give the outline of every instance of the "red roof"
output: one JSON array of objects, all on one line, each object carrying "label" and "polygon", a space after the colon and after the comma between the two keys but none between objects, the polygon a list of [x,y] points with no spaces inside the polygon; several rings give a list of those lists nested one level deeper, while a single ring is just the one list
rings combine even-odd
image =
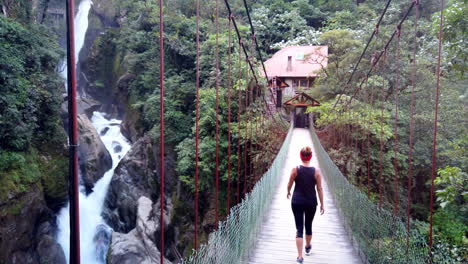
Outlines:
[{"label": "red roof", "polygon": [[[274,54],[273,57],[266,61],[265,64],[266,70],[269,78],[274,76],[281,77],[316,77],[321,69],[326,67],[328,62],[328,46],[290,46],[285,48],[284,48]],[[291,68],[288,72],[288,57],[291,56]]]}]

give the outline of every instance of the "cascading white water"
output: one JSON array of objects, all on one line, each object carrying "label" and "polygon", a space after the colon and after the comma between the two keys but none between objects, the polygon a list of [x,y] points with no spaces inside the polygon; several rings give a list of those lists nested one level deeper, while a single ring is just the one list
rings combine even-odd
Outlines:
[{"label": "cascading white water", "polygon": [[[88,18],[89,12],[91,8],[92,2],[91,0],[82,0],[79,5],[77,13],[74,20],[75,38],[75,62],[77,66],[79,59],[79,54],[84,44],[85,38],[86,33],[88,28]],[[59,72],[62,77],[67,81],[67,61],[66,56],[62,61],[59,67]],[[67,85],[65,81],[65,89]]]},{"label": "cascading white water", "polygon": [[[105,263],[105,258],[109,241],[110,229],[105,223],[101,215],[107,190],[117,165],[129,150],[131,146],[127,139],[121,133],[120,128],[121,120],[112,119],[110,120],[105,118],[103,113],[98,112],[94,112],[91,120],[106,148],[109,152],[112,158],[112,168],[104,174],[104,175],[95,185],[92,192],[87,197],[83,189],[79,194],[80,204],[80,237],[81,255],[82,263],[91,264],[101,264]],[[69,204],[60,211],[57,220],[59,230],[57,240],[64,250],[68,263],[69,247],[69,236],[70,232],[69,225]]]}]

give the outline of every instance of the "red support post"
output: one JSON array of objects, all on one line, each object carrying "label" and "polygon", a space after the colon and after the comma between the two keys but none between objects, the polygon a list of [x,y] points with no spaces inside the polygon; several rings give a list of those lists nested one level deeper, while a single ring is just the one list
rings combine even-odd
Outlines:
[{"label": "red support post", "polygon": [[219,214],[218,204],[219,196],[219,20],[218,22],[219,14],[219,0],[216,0],[216,15],[215,19],[216,27],[216,48],[215,52],[216,60],[216,68],[215,72],[216,76],[216,136],[215,134],[216,140],[216,159],[215,180],[216,195],[215,202],[215,209],[216,213],[215,218],[215,229],[218,230]]},{"label": "red support post", "polygon": [[411,92],[410,115],[410,129],[409,142],[408,165],[408,172],[407,181],[408,179],[407,188],[407,234],[407,253],[408,255],[409,248],[411,215],[412,193],[412,173],[413,149],[414,141],[413,143],[414,133],[414,116],[415,94],[414,94],[416,83],[416,73],[417,69],[416,62],[417,40],[418,25],[419,13],[419,0],[415,0],[416,4],[415,25],[414,39],[413,44],[414,44],[412,57],[413,61],[412,63],[413,65],[411,80]]},{"label": "red support post", "polygon": [[160,178],[161,182],[160,187],[160,247],[160,263],[163,264],[164,262],[164,207],[165,203],[164,192],[164,177],[165,179],[164,171],[165,173],[164,166],[165,166],[164,161],[164,122],[164,47],[163,32],[164,28],[163,25],[164,21],[163,16],[163,0],[159,0],[159,41],[160,77]]},{"label": "red support post", "polygon": [[227,119],[228,125],[228,136],[227,134],[228,140],[227,138],[228,144],[227,156],[228,170],[228,175],[227,202],[227,212],[229,215],[230,205],[230,196],[231,174],[231,121],[231,84],[232,86],[231,79],[231,30],[232,32],[231,23],[231,16],[229,16],[228,19],[229,23],[228,38],[228,121]]},{"label": "red support post", "polygon": [[398,187],[399,183],[398,168],[398,146],[399,142],[398,131],[399,99],[399,93],[400,71],[400,49],[401,31],[401,27],[397,27],[397,50],[396,59],[397,69],[395,85],[395,114],[394,133],[395,137],[394,152],[394,206],[394,213],[395,217],[398,213],[399,207],[399,197],[398,192],[399,188]]},{"label": "red support post", "polygon": [[198,208],[199,192],[198,188],[199,172],[199,119],[199,95],[200,73],[200,31],[199,27],[200,17],[200,0],[197,0],[196,3],[196,116],[195,121],[196,125],[195,132],[195,212],[194,235],[194,248],[198,250]]},{"label": "red support post", "polygon": [[433,240],[433,216],[434,198],[435,186],[434,182],[436,175],[436,165],[437,147],[438,117],[438,111],[440,92],[440,86],[441,64],[442,48],[443,26],[443,21],[444,11],[443,13],[444,5],[444,0],[441,0],[440,13],[440,19],[438,39],[439,39],[438,48],[438,59],[436,77],[437,78],[436,85],[436,97],[435,101],[434,122],[433,146],[432,155],[431,183],[430,200],[430,211],[429,244],[430,250],[432,250]]},{"label": "red support post", "polygon": [[67,16],[67,81],[68,103],[68,112],[69,122],[68,126],[69,140],[69,186],[70,214],[70,246],[69,259],[71,264],[80,264],[80,231],[79,196],[79,188],[78,155],[77,151],[78,143],[77,109],[76,98],[76,65],[75,50],[74,27],[74,0],[66,0]]},{"label": "red support post", "polygon": [[[242,93],[240,87],[240,86],[237,87],[238,91],[238,140],[237,159],[238,163],[237,164],[237,204],[239,204],[240,200],[240,193],[241,171],[241,120],[242,98]],[[239,67],[239,76],[238,80],[242,80],[242,56],[241,47],[239,44],[239,59],[238,63]]]}]

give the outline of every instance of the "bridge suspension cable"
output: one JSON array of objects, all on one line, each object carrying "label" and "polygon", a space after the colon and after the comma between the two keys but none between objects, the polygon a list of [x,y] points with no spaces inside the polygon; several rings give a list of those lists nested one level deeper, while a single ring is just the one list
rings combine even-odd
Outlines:
[{"label": "bridge suspension cable", "polygon": [[66,12],[67,34],[67,82],[68,104],[68,127],[69,140],[68,144],[69,152],[69,186],[68,193],[70,205],[69,213],[70,227],[70,233],[69,244],[70,242],[69,258],[70,264],[80,264],[80,225],[79,202],[79,186],[78,143],[77,107],[76,98],[76,67],[75,48],[74,13],[74,0],[67,0],[66,3],[67,14]]},{"label": "bridge suspension cable", "polygon": [[164,130],[165,132],[164,123],[164,43],[163,34],[164,30],[163,7],[163,0],[159,0],[159,47],[160,79],[160,151],[160,215],[160,263],[163,264],[164,262],[164,207],[165,203],[164,194],[164,171],[165,173],[164,166]]},{"label": "bridge suspension cable", "polygon": [[339,101],[340,101],[342,95],[348,88],[359,65],[367,50],[374,36],[378,35],[379,28],[382,21],[392,0],[388,0],[384,9],[381,14],[379,19],[369,39],[368,40],[366,45],[357,62],[353,69],[353,70],[349,78],[342,91],[339,95],[337,100],[334,105],[334,109]]},{"label": "bridge suspension cable", "polygon": [[[230,6],[228,0],[224,0],[228,13],[231,18],[235,30],[238,38],[239,43],[245,55],[251,71],[252,72],[252,76],[254,79],[257,86],[259,86],[259,80],[258,80],[254,66],[248,54],[248,52],[244,42],[237,25],[235,18],[233,14]],[[284,123],[278,122],[268,106],[268,102],[263,94],[263,100],[269,114],[278,125],[282,125],[284,128]],[[253,32],[254,33],[251,35],[252,39],[256,42],[257,47],[258,45],[253,28],[253,24],[251,24],[251,32]],[[261,60],[266,75],[266,72],[261,55],[260,56]],[[280,114],[280,118],[284,121],[282,116]],[[267,83],[268,85],[268,79],[266,79]],[[248,16],[250,17],[250,13]],[[249,12],[248,9],[247,12]],[[261,54],[260,51],[259,54]]]},{"label": "bridge suspension cable", "polygon": [[216,77],[216,121],[215,119],[216,124],[215,139],[216,143],[215,156],[216,161],[215,168],[215,188],[216,192],[215,197],[215,209],[216,213],[215,218],[215,229],[218,229],[219,215],[218,203],[219,201],[219,76],[220,72],[219,67],[219,0],[216,0],[216,13],[215,17],[216,31],[216,44],[215,53],[216,67],[215,71]]},{"label": "bridge suspension cable", "polygon": [[395,94],[395,107],[394,130],[394,138],[395,136],[394,145],[394,164],[393,162],[394,170],[394,214],[396,215],[398,214],[399,200],[399,196],[398,194],[399,190],[398,161],[398,151],[399,145],[398,147],[399,142],[398,129],[399,107],[399,96],[400,90],[399,92],[400,78],[400,49],[401,31],[401,27],[399,27],[397,32],[396,63],[396,69]]},{"label": "bridge suspension cable", "polygon": [[412,189],[412,163],[413,159],[412,155],[414,142],[413,143],[414,133],[414,126],[415,96],[416,76],[417,72],[416,55],[418,43],[417,35],[418,31],[419,9],[419,0],[416,0],[414,31],[412,62],[411,88],[410,116],[410,128],[409,141],[408,164],[407,187],[407,247],[407,251],[408,251],[410,239],[409,238],[411,217]]},{"label": "bridge suspension cable", "polygon": [[434,131],[433,138],[432,161],[431,180],[430,203],[430,217],[429,240],[429,248],[432,249],[433,241],[433,218],[434,196],[435,187],[434,182],[436,173],[436,169],[437,143],[438,121],[438,111],[440,92],[440,83],[441,67],[442,45],[443,30],[444,14],[444,0],[441,0],[440,9],[440,18],[438,38],[438,54],[436,76],[436,92],[434,116]]},{"label": "bridge suspension cable", "polygon": [[390,44],[397,34],[399,30],[408,17],[408,16],[414,7],[416,5],[415,4],[414,0],[408,8],[404,16],[403,17],[400,21],[393,33],[387,42],[384,48],[378,55],[374,61],[371,65],[371,67],[366,74],[364,78],[354,91],[354,92],[347,102],[346,101],[346,106],[347,106],[361,88],[365,80],[370,77],[371,74],[375,68],[375,66],[379,61],[386,50],[388,50]]},{"label": "bridge suspension cable", "polygon": [[196,101],[195,132],[195,203],[194,236],[194,249],[197,250],[198,248],[198,212],[199,192],[198,188],[199,172],[199,114],[199,104],[200,74],[200,0],[197,0],[196,3]]},{"label": "bridge suspension cable", "polygon": [[232,86],[231,73],[231,43],[232,45],[231,36],[232,26],[230,16],[228,18],[228,83],[227,87],[228,97],[228,117],[227,121],[228,125],[227,138],[228,146],[227,153],[228,173],[228,177],[227,198],[227,202],[226,211],[229,212],[230,206],[230,202],[231,168],[231,90]]}]

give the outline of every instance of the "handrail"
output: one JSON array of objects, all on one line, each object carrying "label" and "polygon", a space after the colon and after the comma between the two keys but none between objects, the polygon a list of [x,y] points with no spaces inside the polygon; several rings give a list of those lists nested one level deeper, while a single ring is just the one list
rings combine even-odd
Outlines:
[{"label": "handrail", "polygon": [[218,229],[210,234],[208,239],[208,243],[200,246],[199,250],[194,250],[191,256],[180,262],[183,264],[204,264],[209,263],[236,264],[245,262],[245,258],[253,247],[256,241],[255,237],[259,233],[263,219],[269,208],[278,183],[280,178],[290,142],[292,133],[292,126],[291,126],[279,152],[278,153],[272,165],[268,170],[256,184],[251,192],[238,204],[231,208],[230,213],[225,221],[220,221]]},{"label": "handrail", "polygon": [[367,195],[348,181],[330,158],[320,142],[312,124],[310,130],[313,146],[322,172],[334,199],[336,206],[341,215],[348,234],[364,261],[368,263],[427,263],[429,249],[425,235],[414,229],[410,234],[410,242],[407,249],[407,233],[404,221],[389,211],[383,208],[379,208],[379,205],[368,199]]}]

